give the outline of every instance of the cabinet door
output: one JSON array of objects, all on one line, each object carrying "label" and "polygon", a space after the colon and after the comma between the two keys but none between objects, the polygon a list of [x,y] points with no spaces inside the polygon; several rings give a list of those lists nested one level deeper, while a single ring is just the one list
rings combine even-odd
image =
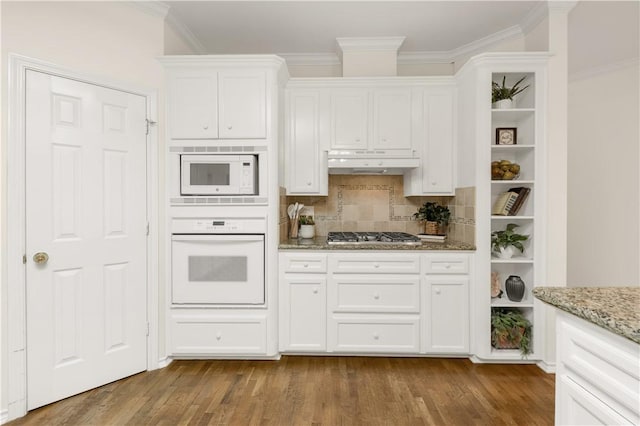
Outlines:
[{"label": "cabinet door", "polygon": [[317,352],[326,350],[326,275],[316,274],[296,275],[292,274],[285,274],[281,282],[280,313],[280,325],[281,335],[280,350],[300,352],[306,351]]},{"label": "cabinet door", "polygon": [[172,139],[214,139],[218,137],[217,82],[217,73],[204,71],[197,73],[184,73],[170,77],[170,98],[169,103],[171,107],[170,114],[170,133]]},{"label": "cabinet door", "polygon": [[423,319],[424,323],[423,334],[423,351],[427,353],[469,353],[469,311],[468,276],[427,276],[425,280]]},{"label": "cabinet door", "polygon": [[226,139],[261,138],[266,138],[266,74],[262,71],[225,71],[219,73],[219,108],[220,138]]},{"label": "cabinet door", "polygon": [[328,195],[328,175],[327,164],[320,145],[319,121],[320,117],[319,107],[320,97],[318,91],[292,91],[289,95],[287,105],[288,129],[286,140],[288,157],[286,163],[288,168],[287,183],[287,194],[305,194]]},{"label": "cabinet door", "polygon": [[330,109],[331,113],[331,141],[330,146],[332,150],[340,149],[345,150],[360,150],[367,149],[368,97],[367,91],[363,90],[356,90],[346,89],[344,90],[336,90],[331,93],[331,104]]},{"label": "cabinet door", "polygon": [[373,92],[373,104],[374,108],[373,121],[373,133],[372,148],[376,150],[397,152],[399,149],[409,155],[412,149],[411,136],[411,92],[409,89],[405,90],[388,90],[380,89]]},{"label": "cabinet door", "polygon": [[454,189],[454,167],[453,158],[454,136],[454,96],[453,89],[426,90],[424,97],[425,131],[425,142],[422,155],[423,166],[422,183],[423,193],[428,194],[453,193]]}]

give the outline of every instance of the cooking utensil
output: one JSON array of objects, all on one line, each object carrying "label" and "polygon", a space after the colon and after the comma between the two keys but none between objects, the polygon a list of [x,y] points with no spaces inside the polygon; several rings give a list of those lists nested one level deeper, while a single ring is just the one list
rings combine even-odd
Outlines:
[{"label": "cooking utensil", "polygon": [[297,216],[299,203],[297,201],[294,206],[294,214],[293,218],[296,218]]},{"label": "cooking utensil", "polygon": [[296,213],[296,217],[299,217],[299,213],[300,213],[304,206],[304,204],[300,203],[297,209]]},{"label": "cooking utensil", "polygon": [[291,219],[293,219],[295,214],[295,206],[292,204],[290,204],[287,209],[288,217]]}]

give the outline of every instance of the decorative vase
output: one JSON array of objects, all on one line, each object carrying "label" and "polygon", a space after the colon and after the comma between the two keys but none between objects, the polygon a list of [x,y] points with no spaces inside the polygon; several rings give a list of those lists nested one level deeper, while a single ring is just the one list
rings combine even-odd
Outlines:
[{"label": "decorative vase", "polygon": [[493,103],[492,106],[495,109],[507,109],[514,108],[515,104],[513,100],[511,99],[503,99]]},{"label": "decorative vase", "polygon": [[519,302],[523,299],[525,291],[525,284],[523,280],[518,276],[514,275],[510,275],[505,282],[505,287],[507,295],[510,301]]},{"label": "decorative vase", "polygon": [[428,235],[438,235],[439,231],[439,226],[438,222],[432,221],[425,221],[425,231],[424,233]]},{"label": "decorative vase", "polygon": [[498,257],[502,259],[509,259],[513,256],[514,252],[514,247],[512,246],[508,246],[506,247],[499,247],[499,251],[495,252]]},{"label": "decorative vase", "polygon": [[300,238],[313,238],[315,234],[315,226],[313,225],[300,225],[299,234]]}]

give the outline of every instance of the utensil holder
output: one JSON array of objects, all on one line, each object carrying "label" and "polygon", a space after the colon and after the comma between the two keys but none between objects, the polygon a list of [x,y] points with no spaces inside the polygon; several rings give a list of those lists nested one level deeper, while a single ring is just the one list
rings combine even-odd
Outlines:
[{"label": "utensil holder", "polygon": [[289,237],[293,239],[298,238],[298,231],[299,225],[298,227],[299,221],[297,217],[295,218],[290,220],[290,228]]}]

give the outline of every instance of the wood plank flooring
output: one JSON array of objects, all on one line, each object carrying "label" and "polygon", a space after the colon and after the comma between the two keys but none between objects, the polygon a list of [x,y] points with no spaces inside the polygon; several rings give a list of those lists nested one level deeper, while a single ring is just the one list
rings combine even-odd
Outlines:
[{"label": "wood plank flooring", "polygon": [[474,364],[467,359],[284,356],[280,361],[241,361],[205,360],[175,361],[164,369],[138,374],[33,411],[8,425],[315,425],[552,425],[554,416],[554,375],[545,373],[533,365]]}]

